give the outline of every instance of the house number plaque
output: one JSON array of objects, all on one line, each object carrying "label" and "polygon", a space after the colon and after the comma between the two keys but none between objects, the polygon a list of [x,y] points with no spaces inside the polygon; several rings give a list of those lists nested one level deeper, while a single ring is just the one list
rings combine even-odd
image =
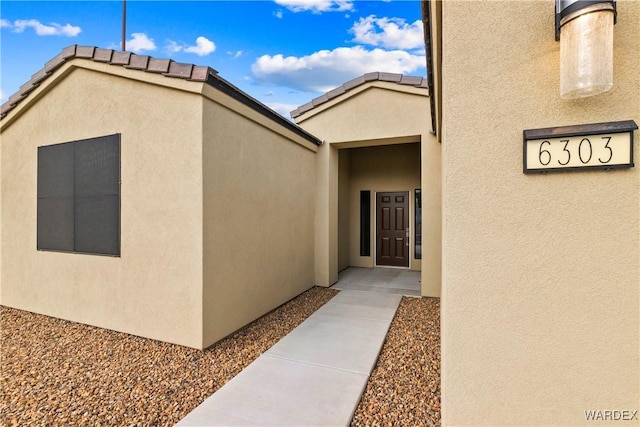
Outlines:
[{"label": "house number plaque", "polygon": [[523,173],[542,173],[558,171],[575,170],[629,168],[634,166],[633,157],[633,133],[638,127],[633,120],[624,121],[527,130],[523,130]]}]

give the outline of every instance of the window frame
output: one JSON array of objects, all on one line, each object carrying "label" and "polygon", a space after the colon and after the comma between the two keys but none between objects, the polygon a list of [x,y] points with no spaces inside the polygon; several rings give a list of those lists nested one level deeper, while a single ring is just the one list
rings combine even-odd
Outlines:
[{"label": "window frame", "polygon": [[360,190],[360,227],[359,231],[360,233],[360,256],[365,257],[371,257],[371,190]]},{"label": "window frame", "polygon": [[414,192],[414,259],[422,259],[422,198],[421,189],[415,189]]},{"label": "window frame", "polygon": [[[38,147],[36,167],[37,171],[36,190],[36,247],[38,251],[67,253],[117,257],[121,257],[121,173],[122,169],[121,144],[121,133],[101,136]],[[48,221],[42,218],[44,214],[51,215],[61,214],[57,219],[71,228],[62,233],[71,233],[71,237],[57,236],[50,229],[56,226],[56,219]],[[55,154],[55,148],[71,150],[71,154],[67,153],[66,165],[61,167],[72,167],[71,171],[47,167],[46,163],[55,160],[56,154],[64,163],[66,155],[61,151]],[[92,158],[87,163],[86,156],[93,154],[89,146],[82,143],[104,143],[106,158]],[[61,176],[65,182],[52,189],[45,180]],[[96,177],[95,181],[79,181],[76,174],[87,173]],[[56,210],[65,204],[70,213]],[[91,224],[92,218],[97,218],[97,224]],[[104,169],[93,169],[96,167],[91,161]],[[92,232],[99,229],[97,238]],[[101,216],[92,217],[91,213],[97,213]],[[62,243],[65,238],[69,240],[66,244]],[[93,246],[96,250],[86,249]]]}]

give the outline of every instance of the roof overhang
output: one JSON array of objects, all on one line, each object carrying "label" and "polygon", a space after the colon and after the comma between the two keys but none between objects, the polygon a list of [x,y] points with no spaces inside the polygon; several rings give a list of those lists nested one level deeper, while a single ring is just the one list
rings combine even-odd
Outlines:
[{"label": "roof overhang", "polygon": [[429,93],[425,78],[409,76],[404,76],[400,74],[386,73],[377,73],[369,73],[356,79],[352,80],[333,90],[294,110],[291,114],[296,123],[301,123],[308,119],[352,98],[366,91],[373,89],[379,89],[412,95],[429,97]]},{"label": "roof overhang", "polygon": [[377,82],[385,82],[393,85],[388,88],[394,90],[399,90],[410,91],[411,88],[418,90],[418,94],[423,89],[427,88],[426,80],[422,77],[414,76],[405,76],[401,74],[381,72],[370,72],[351,80],[299,107],[291,112],[291,116],[298,122],[305,119],[301,116],[319,107],[324,107],[335,104],[334,100],[339,102],[372,86]]},{"label": "roof overhang", "polygon": [[5,129],[35,102],[76,68],[83,68],[152,84],[160,85],[183,91],[204,95],[204,87],[209,86],[244,106],[244,111],[250,111],[259,116],[261,122],[267,121],[315,146],[321,145],[322,141],[253,98],[219,76],[217,72],[210,67],[179,63],[169,59],[159,59],[143,55],[88,46],[73,45],[64,48],[62,52],[45,64],[44,68],[39,71],[2,105],[0,111],[0,130]]},{"label": "roof overhang", "polygon": [[442,23],[442,0],[421,0],[421,6],[425,45],[427,74],[427,82],[431,96],[430,102],[431,108],[431,121],[432,131],[436,136],[441,143],[442,115],[442,81],[441,77],[442,57],[442,37],[441,33]]}]

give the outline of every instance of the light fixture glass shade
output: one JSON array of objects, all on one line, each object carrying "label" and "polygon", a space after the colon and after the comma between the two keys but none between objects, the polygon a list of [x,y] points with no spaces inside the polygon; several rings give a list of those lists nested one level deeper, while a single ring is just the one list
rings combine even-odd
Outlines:
[{"label": "light fixture glass shade", "polygon": [[564,19],[565,23],[561,24],[560,47],[560,93],[562,98],[580,98],[596,95],[610,90],[613,85],[613,37],[614,17],[613,8],[607,4],[596,4],[580,10],[573,16],[568,16]]}]

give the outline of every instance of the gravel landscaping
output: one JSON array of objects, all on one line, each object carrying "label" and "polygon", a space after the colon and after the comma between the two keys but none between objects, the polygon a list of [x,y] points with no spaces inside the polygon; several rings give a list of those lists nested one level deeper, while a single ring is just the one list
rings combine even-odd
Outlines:
[{"label": "gravel landscaping", "polygon": [[[174,345],[4,307],[0,308],[1,335],[0,344],[0,426],[40,425],[117,425],[172,426],[335,295],[335,290],[315,287],[204,351]],[[403,298],[379,359],[351,425],[431,425],[440,423],[439,402],[440,398],[439,301],[435,299]]]},{"label": "gravel landscaping", "polygon": [[254,322],[247,327],[204,351],[183,347],[4,307],[0,311],[2,332],[0,344],[0,387],[2,391],[0,425],[117,425],[172,426],[335,295],[338,291],[315,287]]},{"label": "gravel landscaping", "polygon": [[403,297],[390,328],[381,352],[351,423],[352,426],[423,426],[440,425],[440,300],[435,298],[419,298]]}]

